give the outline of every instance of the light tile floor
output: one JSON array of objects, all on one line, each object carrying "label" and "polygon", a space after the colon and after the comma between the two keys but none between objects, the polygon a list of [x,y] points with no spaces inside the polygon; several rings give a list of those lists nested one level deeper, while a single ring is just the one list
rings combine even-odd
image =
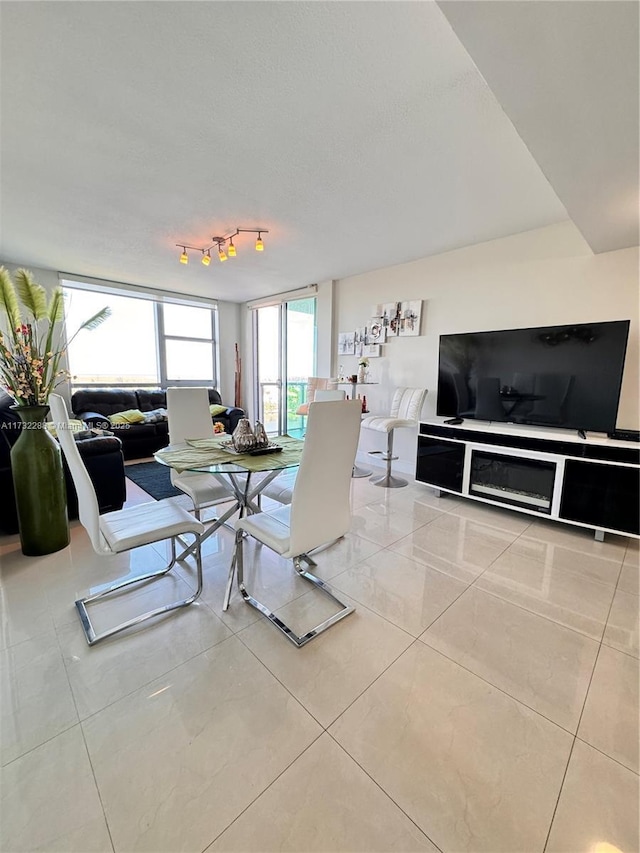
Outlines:
[{"label": "light tile floor", "polygon": [[[296,851],[478,851],[514,853],[638,853],[638,543],[617,536],[598,543],[585,531],[453,498],[439,499],[421,484],[390,492],[353,480],[353,530],[342,541],[317,553],[318,573],[355,604],[357,612],[299,651],[235,595],[226,615],[220,610],[233,539],[226,530],[208,541],[204,556],[205,592],[197,605],[88,649],[73,607],[74,598],[126,574],[163,565],[163,545],[112,558],[97,558],[76,522],[69,549],[40,559],[23,558],[16,537],[0,539],[2,799],[0,809],[0,850],[72,853],[95,851]],[[248,581],[255,592],[296,626],[309,626],[327,614],[327,601],[292,574],[289,565],[266,549],[247,546]],[[186,562],[172,577],[100,606],[99,623],[115,622],[194,586],[193,566]],[[129,503],[147,501],[149,496],[130,484]]]}]

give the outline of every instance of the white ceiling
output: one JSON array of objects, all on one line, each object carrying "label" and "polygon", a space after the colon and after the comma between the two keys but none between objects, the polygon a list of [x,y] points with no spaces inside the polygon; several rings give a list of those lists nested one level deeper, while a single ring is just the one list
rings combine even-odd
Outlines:
[{"label": "white ceiling", "polygon": [[529,0],[483,0],[446,0],[439,5],[573,219],[594,252],[603,252],[638,245],[640,212],[639,173],[639,116],[640,94],[639,37],[639,3],[635,0],[592,2]]},{"label": "white ceiling", "polygon": [[[1,226],[0,256],[6,261],[239,301],[390,265],[565,220],[567,212],[435,2],[35,2],[0,2],[2,91]],[[238,227],[267,227],[264,254],[254,253],[250,234],[238,239],[238,258],[204,268],[194,256],[187,267],[178,264],[177,241],[206,245],[209,237]]]}]

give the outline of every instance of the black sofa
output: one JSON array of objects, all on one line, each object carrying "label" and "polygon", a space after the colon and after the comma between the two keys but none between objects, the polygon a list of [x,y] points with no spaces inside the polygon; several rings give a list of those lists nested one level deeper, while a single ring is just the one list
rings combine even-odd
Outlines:
[{"label": "black sofa", "polygon": [[[144,413],[159,409],[166,409],[166,390],[103,388],[79,389],[72,396],[71,401],[74,417],[83,420],[87,425],[107,429],[116,433],[121,440],[125,459],[145,458],[169,443],[167,420],[151,423],[111,425],[107,417],[126,410],[136,409]],[[245,416],[244,410],[236,407],[227,407],[226,412],[213,417],[213,421],[220,421],[225,427],[226,433],[232,433],[240,419]],[[210,404],[223,405],[218,390],[208,389]]]},{"label": "black sofa", "polygon": [[[119,437],[96,436],[89,438],[77,438],[77,445],[95,489],[100,513],[122,509],[126,497],[126,488],[122,447]],[[13,398],[0,388],[0,495],[2,495],[2,508],[0,512],[0,533],[9,534],[18,532],[18,526],[10,458],[10,448],[20,435],[20,417],[11,407],[15,404]],[[76,518],[78,513],[77,496],[69,470],[63,456],[67,495],[68,513],[70,518]]]}]

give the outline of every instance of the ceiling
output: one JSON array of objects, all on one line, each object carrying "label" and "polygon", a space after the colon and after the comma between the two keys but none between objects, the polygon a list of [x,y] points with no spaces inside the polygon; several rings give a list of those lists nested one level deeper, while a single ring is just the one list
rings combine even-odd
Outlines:
[{"label": "ceiling", "polygon": [[[485,81],[482,61],[471,57],[435,2],[111,2],[40,2],[4,0],[0,3],[2,144],[1,148],[0,255],[5,261],[238,301],[383,267],[566,220],[574,198],[542,170],[528,149],[527,124],[518,113],[516,129]],[[251,235],[237,238],[238,257],[204,268],[193,253],[189,266],[179,265],[177,243],[207,246],[212,235],[229,233],[238,226],[268,228],[263,254],[253,252]],[[511,23],[496,35],[509,39]]]},{"label": "ceiling", "polygon": [[639,188],[640,71],[639,60],[639,3],[635,0],[608,2],[590,2],[531,0],[486,0],[480,3],[468,0],[446,0],[439,5],[560,198],[594,252],[606,252],[639,244],[640,195]]}]

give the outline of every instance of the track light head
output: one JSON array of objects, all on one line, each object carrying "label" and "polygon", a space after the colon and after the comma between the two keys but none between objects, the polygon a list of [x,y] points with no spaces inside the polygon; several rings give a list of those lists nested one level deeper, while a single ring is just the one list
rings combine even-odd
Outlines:
[{"label": "track light head", "polygon": [[[176,244],[177,247],[183,249],[179,259],[181,264],[188,264],[189,260],[187,252],[188,249],[201,252],[201,261],[203,265],[209,266],[211,261],[211,250],[217,248],[220,262],[226,261],[228,257],[236,257],[237,252],[233,241],[236,236],[245,233],[258,234],[255,246],[256,251],[262,252],[264,248],[262,237],[262,233],[269,233],[267,229],[247,228],[236,228],[236,230],[224,236],[212,236],[209,246],[196,246],[180,243]],[[229,244],[227,246],[225,252],[225,244]]]}]

